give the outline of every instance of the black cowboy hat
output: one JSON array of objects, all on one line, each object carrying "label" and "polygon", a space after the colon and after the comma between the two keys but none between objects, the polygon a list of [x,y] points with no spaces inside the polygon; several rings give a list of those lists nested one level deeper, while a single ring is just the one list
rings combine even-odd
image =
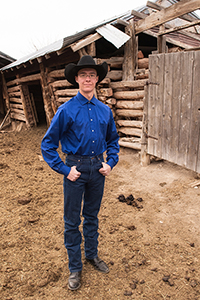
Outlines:
[{"label": "black cowboy hat", "polygon": [[73,63],[68,64],[65,68],[65,76],[68,81],[75,86],[78,87],[78,85],[76,81],[75,82],[75,77],[80,69],[87,68],[91,68],[96,70],[99,77],[99,78],[98,82],[102,81],[105,78],[108,71],[108,66],[106,62],[104,62],[101,64],[97,65],[94,60],[90,55],[85,55],[81,57],[81,58],[77,64],[77,65]]}]

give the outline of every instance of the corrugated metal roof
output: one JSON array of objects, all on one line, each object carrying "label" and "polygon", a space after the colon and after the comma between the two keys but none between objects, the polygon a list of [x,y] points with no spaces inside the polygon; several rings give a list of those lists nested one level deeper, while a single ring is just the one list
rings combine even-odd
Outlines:
[{"label": "corrugated metal roof", "polygon": [[0,68],[5,66],[6,65],[10,64],[10,63],[15,61],[15,59],[4,53],[0,51]]},{"label": "corrugated metal roof", "polygon": [[74,43],[79,40],[85,37],[90,34],[95,33],[97,28],[99,28],[107,24],[110,24],[115,25],[116,20],[120,18],[121,19],[126,19],[131,17],[131,10],[128,11],[128,12],[121,14],[117,16],[111,18],[107,20],[102,21],[102,22],[95,25],[89,28],[79,32],[75,34],[64,38],[63,45],[63,47],[69,46],[70,44]]},{"label": "corrugated metal roof", "polygon": [[34,59],[42,56],[49,53],[60,50],[62,48],[63,44],[63,39],[60,40],[55,42],[45,47],[44,47],[37,51],[32,54],[30,54],[8,65],[1,69],[2,71],[8,69],[8,68],[12,68],[18,65],[25,63]]},{"label": "corrugated metal roof", "polygon": [[126,18],[127,16],[131,16],[131,11],[128,12],[124,14],[121,14],[112,18],[95,25],[90,28],[84,30],[73,35],[66,37],[47,46],[33,53],[19,59],[15,62],[1,69],[2,71],[11,68],[15,67],[18,65],[22,64],[40,57],[52,52],[60,50],[62,48],[66,47],[90,34],[95,32],[96,29],[108,23],[114,22],[115,21],[120,18]]},{"label": "corrugated metal roof", "polygon": [[[118,16],[111,18],[82,31],[72,35],[64,38],[49,45],[14,62],[6,66],[1,69],[2,71],[19,65],[43,56],[50,53],[60,50],[85,37],[97,31],[102,32],[102,35],[106,35],[104,29],[109,27],[108,26],[103,28],[103,26],[109,24],[116,25],[118,19],[121,19],[127,21],[133,17],[132,12],[132,10]],[[198,44],[198,42],[193,42],[196,40],[191,37],[190,39],[185,37],[184,40],[185,43],[188,43],[189,46],[194,46],[194,44]],[[111,34],[112,30],[110,30],[107,34],[107,38],[109,41],[115,45],[115,42],[117,45],[117,40],[113,39],[113,35]],[[178,36],[182,34],[179,32],[171,38],[175,40],[177,44],[180,40],[180,37]],[[140,12],[145,12],[146,6],[142,6],[137,8],[134,10]],[[154,29],[147,30],[156,36],[155,35],[155,29]],[[151,2],[155,2],[157,1],[153,1]]]},{"label": "corrugated metal roof", "polygon": [[107,24],[101,27],[96,29],[97,32],[107,40],[113,44],[118,49],[130,39],[130,36],[129,36],[120,30],[113,26],[109,24]]}]

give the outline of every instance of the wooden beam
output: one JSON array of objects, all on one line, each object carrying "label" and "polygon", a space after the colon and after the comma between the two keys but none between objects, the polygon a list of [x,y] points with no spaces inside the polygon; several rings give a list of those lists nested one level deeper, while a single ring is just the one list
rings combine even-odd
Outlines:
[{"label": "wooden beam", "polygon": [[135,88],[144,87],[146,85],[147,81],[148,80],[144,79],[142,80],[126,81],[111,82],[110,85],[110,87],[114,89],[127,88]]},{"label": "wooden beam", "polygon": [[59,97],[59,96],[68,97],[68,96],[73,97],[78,93],[79,89],[66,89],[64,90],[58,90],[54,92],[55,95]]},{"label": "wooden beam", "polygon": [[11,108],[15,108],[23,110],[23,105],[21,104],[15,104],[11,103],[10,106]]},{"label": "wooden beam", "polygon": [[136,68],[136,62],[137,44],[135,40],[134,23],[133,18],[131,21],[130,19],[130,24],[125,29],[125,33],[130,36],[130,38],[126,43],[124,47],[124,58],[122,67],[123,73],[122,77],[122,81],[130,81],[134,80],[134,75]]},{"label": "wooden beam", "polygon": [[118,132],[120,132],[126,135],[132,136],[136,136],[141,137],[142,133],[142,129],[135,128],[129,127],[125,128],[127,127],[120,127],[122,128],[118,129]]},{"label": "wooden beam", "polygon": [[139,109],[139,110],[143,109],[143,101],[135,101],[131,100],[125,101],[127,100],[118,100],[116,106],[115,106],[116,108],[129,109],[135,109],[135,110]]},{"label": "wooden beam", "polygon": [[0,131],[3,126],[10,112],[10,108],[7,112],[7,113],[2,122],[0,126]]},{"label": "wooden beam", "polygon": [[37,60],[39,64],[42,63],[42,57],[37,57]]},{"label": "wooden beam", "polygon": [[147,151],[148,145],[147,133],[148,131],[148,100],[149,90],[149,86],[146,85],[145,88],[144,104],[143,115],[142,126],[141,143],[140,163],[142,166],[146,166],[150,164],[150,156]]},{"label": "wooden beam", "polygon": [[114,98],[121,100],[135,100],[142,99],[144,96],[144,90],[139,91],[139,90],[137,91],[118,91],[114,92]]},{"label": "wooden beam", "polygon": [[33,81],[37,81],[40,80],[40,74],[38,73],[39,74],[35,74],[22,77],[17,81],[20,83],[25,83]]},{"label": "wooden beam", "polygon": [[7,89],[8,91],[8,93],[13,92],[18,92],[19,91],[19,87],[17,86],[12,87]]},{"label": "wooden beam", "polygon": [[[191,37],[197,40],[200,40],[200,37],[192,32],[182,31],[181,34]],[[132,10],[132,15],[139,17],[141,19],[143,19],[147,17],[147,15],[143,13],[142,13]],[[194,21],[194,18],[188,15],[178,17],[180,18],[187,21]],[[166,7],[163,7],[155,3],[148,1],[148,3],[152,3],[153,7],[155,8],[159,8],[158,10],[164,9]],[[157,38],[157,34],[155,34],[151,31],[150,30],[146,30],[144,33],[151,35]],[[166,41],[173,44],[177,41],[175,40],[168,40],[168,36]],[[183,45],[179,44],[176,44],[179,46],[183,48],[187,48],[188,46]],[[168,30],[169,29],[172,27],[167,24],[165,24],[165,26]]]},{"label": "wooden beam", "polygon": [[117,19],[116,23],[117,21],[117,25],[118,24],[125,26],[125,27],[129,25],[130,24],[126,21],[121,19]]},{"label": "wooden beam", "polygon": [[55,70],[48,73],[48,77],[55,78],[62,78],[63,77],[64,78],[65,77],[64,73],[65,69],[58,69],[60,70]]},{"label": "wooden beam", "polygon": [[112,70],[107,73],[107,77],[111,79],[112,80],[116,80],[114,81],[119,80],[123,79],[122,78],[122,70]]},{"label": "wooden beam", "polygon": [[21,98],[13,98],[15,97],[12,98],[11,96],[10,101],[10,106],[12,102],[13,103],[18,103],[22,104]]},{"label": "wooden beam", "polygon": [[181,16],[192,11],[196,10],[200,8],[200,1],[198,0],[189,0],[191,1],[186,0],[182,0],[182,1],[168,7],[156,13],[154,13],[146,17],[145,19],[135,22],[135,33],[137,34],[144,31],[156,26],[158,26],[164,23]]},{"label": "wooden beam", "polygon": [[194,48],[184,49],[184,51],[196,51],[200,50],[200,47],[196,47]]},{"label": "wooden beam", "polygon": [[[158,36],[157,41],[157,45],[158,53],[165,53],[166,51],[166,37],[162,35],[160,36]],[[164,30],[165,27],[163,23],[161,26],[160,24],[160,27],[159,32]]]},{"label": "wooden beam", "polygon": [[[12,111],[12,113],[15,112],[16,112],[15,116],[15,118],[17,114],[18,116],[18,113],[25,115],[24,116],[27,127],[30,128],[31,126],[29,120],[29,115],[27,109],[25,96],[24,92],[23,87],[22,85],[19,85],[20,93],[20,95],[23,107],[23,110],[20,110],[20,113],[17,109],[17,112],[16,109],[12,109],[11,113]],[[17,79],[19,79],[19,75],[15,75],[17,76]],[[12,114],[11,115],[12,117]]]},{"label": "wooden beam", "polygon": [[89,55],[88,54],[85,47],[84,47],[80,49],[79,48],[78,53],[80,58],[85,55]]},{"label": "wooden beam", "polygon": [[119,125],[121,127],[131,127],[142,128],[142,121],[130,120],[118,120],[116,121],[117,125]]},{"label": "wooden beam", "polygon": [[11,111],[11,118],[14,119],[15,119],[26,122],[26,119],[24,115],[22,114],[12,113]]},{"label": "wooden beam", "polygon": [[95,34],[87,36],[87,37],[81,40],[70,45],[71,49],[75,52],[88,45],[101,38],[102,37],[99,33],[95,33]]},{"label": "wooden beam", "polygon": [[58,80],[56,81],[55,81],[50,84],[54,89],[58,88],[69,87],[73,85],[66,80]]},{"label": "wooden beam", "polygon": [[188,28],[196,25],[200,24],[200,20],[198,20],[187,24],[185,24],[181,26],[179,26],[165,30],[159,31],[158,36],[159,36],[173,32]]},{"label": "wooden beam", "polygon": [[141,150],[141,147],[140,138],[133,137],[135,138],[120,138],[119,141],[119,145],[123,147],[130,148],[136,150]]},{"label": "wooden beam", "polygon": [[143,110],[139,110],[123,109],[118,109],[116,110],[116,114],[117,116],[128,117],[135,117],[133,118],[139,117],[143,117]]},{"label": "wooden beam", "polygon": [[165,7],[162,6],[156,3],[149,1],[147,1],[146,6],[148,7],[159,11],[165,8]]},{"label": "wooden beam", "polygon": [[48,59],[52,58],[51,57],[51,55],[49,54],[45,54],[45,58]]},{"label": "wooden beam", "polygon": [[95,42],[90,43],[87,47],[87,51],[90,56],[95,57],[96,55],[96,46]]},{"label": "wooden beam", "polygon": [[132,15],[141,19],[144,19],[148,16],[146,14],[133,10],[131,11],[131,15]]},{"label": "wooden beam", "polygon": [[46,113],[47,125],[49,126],[54,115],[53,109],[51,103],[50,94],[49,96],[49,91],[47,83],[47,76],[45,72],[45,68],[42,62],[40,65],[40,75],[41,83],[43,98],[45,113]]},{"label": "wooden beam", "polygon": [[[147,6],[151,8],[159,11],[165,8],[165,7],[162,6],[156,3],[150,2],[152,1],[147,1],[146,7]],[[182,19],[184,20],[189,21],[191,22],[194,21],[195,18],[189,15],[185,15],[178,17]]]},{"label": "wooden beam", "polygon": [[1,72],[2,76],[2,81],[3,93],[5,99],[6,99],[5,103],[6,101],[6,106],[9,111],[10,105],[10,98],[9,96],[6,82],[3,72]]}]

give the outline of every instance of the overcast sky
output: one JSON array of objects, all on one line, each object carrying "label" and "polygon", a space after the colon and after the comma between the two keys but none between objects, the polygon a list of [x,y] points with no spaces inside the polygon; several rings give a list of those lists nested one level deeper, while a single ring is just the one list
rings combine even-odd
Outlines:
[{"label": "overcast sky", "polygon": [[132,9],[136,9],[146,4],[147,0],[101,0],[97,1],[91,0],[33,0],[7,0],[1,2],[0,30],[0,51],[16,59],[18,59],[56,41],[97,24],[103,21],[127,12]]},{"label": "overcast sky", "polygon": [[0,51],[5,53],[13,58],[18,59],[58,40],[99,23],[103,21],[127,12],[128,11],[142,6],[146,4],[147,0],[102,0],[98,1],[90,0],[33,0],[7,0],[1,2],[1,6],[0,27],[1,31],[0,36]]}]

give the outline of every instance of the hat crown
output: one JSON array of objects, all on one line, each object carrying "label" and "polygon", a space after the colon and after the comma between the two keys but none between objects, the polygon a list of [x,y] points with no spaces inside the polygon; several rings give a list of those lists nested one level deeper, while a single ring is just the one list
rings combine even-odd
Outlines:
[{"label": "hat crown", "polygon": [[85,55],[81,57],[81,58],[77,64],[77,65],[73,63],[68,64],[65,68],[65,75],[66,79],[76,87],[78,87],[78,85],[75,79],[75,78],[77,75],[79,70],[86,68],[91,68],[96,70],[97,72],[98,78],[98,82],[102,81],[105,77],[108,71],[108,66],[106,62],[104,62],[101,64],[96,64],[95,60],[89,55]]},{"label": "hat crown", "polygon": [[96,65],[96,64],[93,58],[89,55],[86,55],[82,56],[77,65],[78,66],[90,65],[92,66]]}]

